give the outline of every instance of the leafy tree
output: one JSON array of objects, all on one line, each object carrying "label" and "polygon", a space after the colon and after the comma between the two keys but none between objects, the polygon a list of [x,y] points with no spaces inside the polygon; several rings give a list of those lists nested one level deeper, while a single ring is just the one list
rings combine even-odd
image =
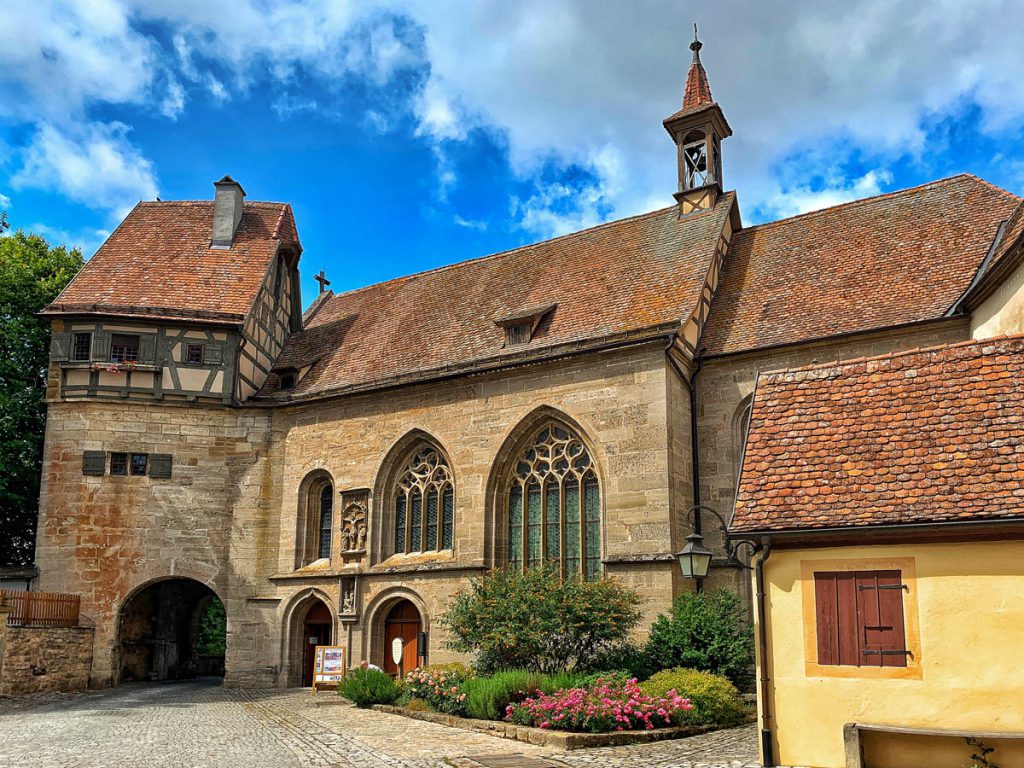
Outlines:
[{"label": "leafy tree", "polygon": [[736,686],[742,688],[749,680],[754,657],[753,629],[746,617],[746,613],[737,595],[725,588],[709,592],[683,594],[676,598],[669,616],[661,615],[655,621],[645,650],[650,664],[654,669],[691,668],[725,676]]},{"label": "leafy tree", "polygon": [[200,619],[199,626],[199,639],[197,645],[198,653],[212,655],[224,655],[226,651],[226,613],[222,602],[217,598],[213,598],[207,605]]},{"label": "leafy tree", "polygon": [[476,665],[481,672],[512,669],[524,669],[548,674],[569,669],[585,668],[589,659],[622,642],[641,619],[637,609],[642,599],[634,591],[607,579],[589,582],[573,579],[562,581],[558,573],[550,569],[531,570],[524,573],[502,570],[494,571],[471,581],[470,590],[456,594],[449,611],[440,619],[449,631],[448,648],[477,654]]},{"label": "leafy tree", "polygon": [[[19,231],[0,237],[0,565],[28,565],[33,558],[45,418],[45,388],[50,336],[49,323],[36,314],[56,297],[83,265],[80,249],[68,249],[63,246],[51,247],[43,237]],[[0,213],[0,235],[8,228],[6,216]]]}]

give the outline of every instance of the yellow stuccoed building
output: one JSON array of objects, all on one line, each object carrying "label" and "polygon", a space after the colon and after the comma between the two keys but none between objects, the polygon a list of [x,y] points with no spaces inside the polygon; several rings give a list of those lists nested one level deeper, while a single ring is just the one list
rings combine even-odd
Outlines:
[{"label": "yellow stuccoed building", "polygon": [[757,542],[754,579],[764,586],[756,598],[760,724],[765,765],[892,768],[972,765],[969,737],[995,749],[988,758],[1002,768],[1024,765],[1024,687],[1021,669],[1024,628],[1024,336],[984,340],[765,374],[757,382],[731,532],[734,537]]}]

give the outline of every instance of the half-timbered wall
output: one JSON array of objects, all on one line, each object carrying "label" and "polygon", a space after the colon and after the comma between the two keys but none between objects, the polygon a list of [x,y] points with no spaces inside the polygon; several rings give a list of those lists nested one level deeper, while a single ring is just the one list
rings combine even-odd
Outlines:
[{"label": "half-timbered wall", "polygon": [[291,331],[294,327],[293,293],[298,290],[297,281],[297,267],[289,266],[288,261],[284,256],[279,256],[265,277],[252,310],[244,323],[238,361],[239,373],[236,389],[237,400],[244,401],[253,395],[263,384]]},{"label": "half-timbered wall", "polygon": [[[93,398],[123,400],[166,400],[230,402],[232,392],[237,334],[230,330],[104,319],[54,320],[51,348],[51,383],[58,386],[60,398]],[[118,359],[116,341],[122,336],[138,339],[136,360]],[[82,346],[76,343],[88,333],[88,343]],[[199,355],[189,359],[189,346]]]}]

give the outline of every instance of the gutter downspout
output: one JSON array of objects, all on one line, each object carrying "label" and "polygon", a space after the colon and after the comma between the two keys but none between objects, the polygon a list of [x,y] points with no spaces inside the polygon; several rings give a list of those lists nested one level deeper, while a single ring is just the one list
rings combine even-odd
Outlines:
[{"label": "gutter downspout", "polygon": [[760,664],[758,679],[760,691],[760,728],[761,750],[764,768],[775,766],[772,742],[772,723],[770,705],[769,685],[771,678],[767,648],[768,621],[764,571],[764,565],[771,553],[771,540],[765,536],[762,540],[761,551],[755,565],[756,600],[758,621],[758,649]]},{"label": "gutter downspout", "polygon": [[[702,515],[699,506],[701,504],[698,442],[698,432],[696,382],[696,378],[702,367],[702,360],[697,358],[695,367],[691,375],[687,377],[677,362],[669,352],[675,342],[675,333],[670,338],[665,350],[666,356],[688,389],[691,415],[691,471],[693,491],[694,523],[693,533],[702,534]],[[703,592],[703,579],[696,579],[696,593]]]}]

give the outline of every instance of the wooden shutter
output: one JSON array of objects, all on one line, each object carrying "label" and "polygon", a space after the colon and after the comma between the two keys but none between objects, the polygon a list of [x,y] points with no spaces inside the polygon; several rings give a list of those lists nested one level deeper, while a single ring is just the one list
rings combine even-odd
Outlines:
[{"label": "wooden shutter", "polygon": [[105,451],[84,451],[83,456],[82,471],[83,475],[96,476],[103,476],[105,473]]},{"label": "wooden shutter", "polygon": [[71,334],[67,333],[53,333],[51,339],[50,354],[53,361],[65,361],[69,359],[71,340]]},{"label": "wooden shutter", "polygon": [[170,478],[172,467],[172,454],[151,454],[149,458],[149,475],[153,478]]},{"label": "wooden shutter", "polygon": [[819,572],[814,574],[817,641],[817,663],[824,665],[866,666],[906,666],[907,661],[903,606],[903,588],[900,571],[836,572]]},{"label": "wooden shutter", "polygon": [[156,337],[151,335],[141,335],[139,338],[139,361],[143,363],[153,363],[155,359],[156,345]]},{"label": "wooden shutter", "polygon": [[108,361],[110,354],[110,333],[98,332],[94,334],[93,345],[93,359],[100,361]]},{"label": "wooden shutter", "polygon": [[208,364],[221,364],[222,360],[222,347],[217,344],[207,344],[204,353],[204,362]]},{"label": "wooden shutter", "polygon": [[858,572],[856,576],[858,607],[858,632],[863,666],[887,666],[906,667],[907,659],[903,606],[903,596],[904,588],[899,570]]}]

